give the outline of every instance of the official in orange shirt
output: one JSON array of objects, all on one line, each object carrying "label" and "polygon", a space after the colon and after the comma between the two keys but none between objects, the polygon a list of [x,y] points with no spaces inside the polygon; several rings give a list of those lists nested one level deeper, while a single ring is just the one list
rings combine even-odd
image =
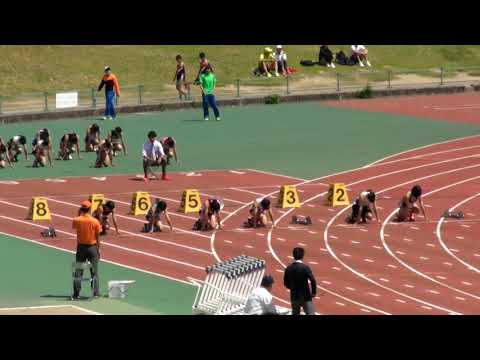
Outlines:
[{"label": "official in orange shirt", "polygon": [[105,66],[104,71],[104,75],[98,88],[100,92],[105,85],[106,106],[104,119],[105,120],[109,119],[114,121],[116,117],[115,104],[115,96],[120,98],[120,93],[119,84],[117,78],[111,71],[110,66]]},{"label": "official in orange shirt", "polygon": [[[73,221],[72,228],[77,230],[77,243],[76,262],[85,262],[88,260],[92,265],[91,276],[97,278],[93,285],[94,287],[94,297],[99,297],[98,263],[100,259],[100,248],[99,235],[102,230],[100,222],[89,214],[90,213],[91,203],[90,201],[83,201],[79,210],[79,216],[74,218]],[[74,292],[72,298],[78,300],[81,288],[81,281],[74,281]],[[78,278],[83,276],[83,270],[77,270],[75,277]]]}]

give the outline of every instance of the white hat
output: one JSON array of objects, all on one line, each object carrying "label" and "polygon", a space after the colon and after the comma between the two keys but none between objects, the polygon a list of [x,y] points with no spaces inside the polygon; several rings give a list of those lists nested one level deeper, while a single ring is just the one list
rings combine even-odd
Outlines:
[{"label": "white hat", "polygon": [[276,49],[277,47],[277,49],[281,49],[284,47],[281,45],[277,45]]},{"label": "white hat", "polygon": [[110,67],[109,66],[105,66],[104,69],[104,71],[110,70]]}]

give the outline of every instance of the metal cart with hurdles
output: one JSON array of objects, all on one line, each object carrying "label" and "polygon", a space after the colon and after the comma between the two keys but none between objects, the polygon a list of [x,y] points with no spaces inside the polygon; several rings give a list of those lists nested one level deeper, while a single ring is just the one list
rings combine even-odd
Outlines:
[{"label": "metal cart with hurdles", "polygon": [[[244,315],[243,311],[248,298],[252,290],[260,286],[263,277],[265,273],[266,265],[265,261],[257,258],[244,255],[240,255],[231,259],[215,264],[206,268],[206,277],[205,281],[200,281],[195,279],[189,278],[198,288],[192,309],[194,314],[213,315]],[[284,308],[279,308],[280,312]]]}]

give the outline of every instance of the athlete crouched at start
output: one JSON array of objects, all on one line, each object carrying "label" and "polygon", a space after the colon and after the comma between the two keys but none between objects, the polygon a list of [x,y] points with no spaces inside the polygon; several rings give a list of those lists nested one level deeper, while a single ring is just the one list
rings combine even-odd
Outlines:
[{"label": "athlete crouched at start", "polygon": [[352,207],[352,211],[351,215],[347,217],[347,223],[353,224],[358,223],[366,223],[367,219],[371,221],[373,217],[372,211],[375,215],[377,222],[379,222],[379,218],[376,203],[376,194],[370,189],[361,192],[358,197],[354,201]]},{"label": "athlete crouched at start", "polygon": [[112,146],[111,142],[107,139],[108,140],[102,140],[99,145],[97,151],[97,156],[95,164],[95,167],[98,168],[106,167],[110,166],[114,167],[113,160],[113,155]]},{"label": "athlete crouched at start", "polygon": [[222,229],[221,221],[220,217],[220,213],[222,206],[219,200],[214,198],[205,200],[199,213],[199,219],[195,223],[193,227],[194,230],[207,231],[215,229]]},{"label": "athlete crouched at start", "polygon": [[126,157],[127,153],[127,150],[126,145],[124,141],[123,135],[121,127],[116,127],[115,129],[111,130],[111,131],[108,136],[108,141],[109,139],[112,144],[113,150],[113,156],[117,156],[117,153],[123,152]]},{"label": "athlete crouched at start", "polygon": [[114,224],[117,236],[119,233],[114,211],[115,207],[115,203],[111,200],[103,204],[99,205],[95,211],[94,211],[93,215],[100,223],[102,227],[102,231],[99,235],[107,235],[107,231],[109,230],[110,226],[108,219],[111,214],[113,226]]},{"label": "athlete crouched at start", "polygon": [[275,222],[271,208],[271,201],[267,198],[258,198],[253,202],[252,206],[249,211],[250,216],[244,224],[245,227],[251,227],[255,228],[260,227],[266,227],[268,223],[267,214],[270,219],[273,227]]},{"label": "athlete crouched at start", "polygon": [[26,143],[27,141],[25,136],[21,135],[17,135],[13,137],[7,142],[7,148],[8,156],[12,162],[18,162],[18,156],[22,153],[22,149],[25,156],[25,158],[28,162],[28,151]]},{"label": "athlete crouched at start", "polygon": [[71,134],[66,134],[60,139],[59,160],[72,160],[72,154],[76,152],[79,160],[83,158],[80,156],[79,143],[80,139],[78,134],[74,133],[69,133]]},{"label": "athlete crouched at start", "polygon": [[3,142],[3,140],[0,136],[0,168],[5,168],[6,166],[7,161],[10,167],[13,167],[13,165],[10,160],[10,158],[8,154],[7,147]]},{"label": "athlete crouched at start", "polygon": [[143,231],[151,233],[156,232],[160,232],[162,224],[161,223],[161,217],[162,213],[163,213],[172,233],[173,231],[173,226],[167,210],[167,204],[164,200],[157,199],[147,213],[146,218],[148,222],[144,227]]},{"label": "athlete crouched at start", "polygon": [[49,139],[45,140],[39,139],[36,144],[33,152],[34,156],[33,167],[37,167],[41,166],[42,167],[46,166],[47,158],[50,166],[51,167],[53,166],[52,162],[51,149],[51,143]]},{"label": "athlete crouched at start", "polygon": [[422,189],[420,185],[415,185],[412,189],[403,196],[399,203],[399,209],[397,215],[396,221],[400,222],[407,221],[415,221],[415,214],[419,214],[420,212],[419,208],[414,204],[418,203],[426,221],[427,217],[421,196],[422,196]]},{"label": "athlete crouched at start", "polygon": [[87,152],[91,152],[96,151],[101,141],[100,132],[100,128],[96,123],[89,126],[86,131],[85,142],[85,151]]}]

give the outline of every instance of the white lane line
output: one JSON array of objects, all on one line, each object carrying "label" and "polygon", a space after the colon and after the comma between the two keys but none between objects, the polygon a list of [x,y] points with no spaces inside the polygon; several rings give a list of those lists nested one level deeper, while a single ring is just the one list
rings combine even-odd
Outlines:
[{"label": "white lane line", "polygon": [[370,313],[371,311],[367,309],[361,308],[360,310],[364,312]]},{"label": "white lane line", "polygon": [[332,284],[331,283],[331,282],[324,280],[322,281],[321,282],[328,285]]},{"label": "white lane line", "polygon": [[365,257],[364,261],[367,262],[373,263],[375,261],[367,258],[366,259]]},{"label": "white lane line", "polygon": [[330,238],[334,239],[338,239],[338,237],[333,235],[330,235]]},{"label": "white lane line", "polygon": [[419,258],[422,260],[429,260],[429,258],[428,257],[420,256]]},{"label": "white lane line", "polygon": [[385,282],[389,282],[389,280],[384,278],[380,278],[379,280]]},{"label": "white lane line", "polygon": [[392,264],[388,264],[387,266],[391,268],[397,269],[396,268],[398,267]]},{"label": "white lane line", "polygon": [[448,278],[443,276],[438,275],[435,277],[442,280],[446,280]]},{"label": "white lane line", "polygon": [[320,248],[321,251],[324,252],[328,252],[328,250],[324,248]]},{"label": "white lane line", "polygon": [[309,261],[309,264],[316,265],[318,265],[318,263],[313,261]]},{"label": "white lane line", "polygon": [[396,251],[397,254],[401,255],[405,255],[407,253],[400,251]]},{"label": "white lane line", "polygon": [[282,269],[276,269],[275,271],[280,273],[284,273],[284,270]]},{"label": "white lane line", "polygon": [[351,243],[354,244],[360,244],[360,242],[359,241],[351,240]]},{"label": "white lane line", "polygon": [[385,234],[384,233],[385,237],[390,237],[390,235],[389,234]]},{"label": "white lane line", "polygon": [[317,232],[315,231],[308,231],[309,234],[317,234]]},{"label": "white lane line", "polygon": [[415,230],[419,230],[421,229],[415,226],[410,226],[410,229]]},{"label": "white lane line", "polygon": [[[285,178],[302,181],[307,182],[307,181],[310,182],[316,181],[318,179],[307,180],[302,178],[290,176],[288,175],[280,174],[268,171],[261,170],[249,168],[248,168],[244,170],[246,170],[250,171],[264,174],[268,175],[272,175],[272,176]],[[323,185],[328,186],[327,184],[317,183]]]},{"label": "white lane line", "polygon": [[257,236],[263,237],[266,235],[263,233],[256,233]]},{"label": "white lane line", "polygon": [[287,241],[283,238],[277,237],[276,239],[279,241],[283,242]]},{"label": "white lane line", "polygon": [[244,247],[246,248],[253,249],[254,247],[250,245],[245,245]]},{"label": "white lane line", "polygon": [[300,242],[297,244],[300,246],[306,247],[308,245]]},{"label": "white lane line", "polygon": [[346,253],[344,253],[340,254],[346,257],[351,257],[351,255]]},{"label": "white lane line", "polygon": [[395,299],[395,301],[400,303],[404,304],[407,302],[405,300],[399,299]]},{"label": "white lane line", "polygon": [[293,256],[289,255],[286,257],[290,259],[293,260]]},{"label": "white lane line", "polygon": [[456,238],[460,240],[464,240],[464,237],[460,236],[456,236]]},{"label": "white lane line", "polygon": [[266,254],[270,254],[270,251],[268,250],[265,251]]},{"label": "white lane line", "polygon": [[476,257],[480,257],[480,254],[474,253],[475,258]]},{"label": "white lane line", "polygon": [[347,286],[346,289],[352,291],[356,291],[356,289],[352,287]]},{"label": "white lane line", "polygon": [[[123,230],[119,228],[119,232],[127,234],[133,236],[146,239],[160,243],[171,245],[176,247],[188,249],[190,250],[208,254],[212,255],[212,252],[206,250],[185,245],[149,236],[133,233],[129,231]],[[24,209],[28,209],[28,207],[9,202],[0,199],[0,203]],[[59,214],[51,212],[52,215],[61,218],[68,220],[73,220],[73,218]],[[53,199],[46,198],[50,201]],[[65,203],[68,204],[70,203]],[[115,215],[118,216],[120,215]]]},{"label": "white lane line", "polygon": [[456,296],[455,298],[462,301],[465,301],[466,299],[462,297]]},{"label": "white lane line", "polygon": [[449,266],[453,266],[453,264],[449,262],[443,262],[444,265]]},{"label": "white lane line", "polygon": [[376,297],[380,297],[381,295],[378,294],[373,292],[369,292],[368,294]]},{"label": "white lane line", "polygon": [[368,229],[360,228],[358,229],[363,232],[368,232]]},{"label": "white lane line", "polygon": [[431,243],[427,243],[426,246],[432,247],[435,248],[435,245]]},{"label": "white lane line", "polygon": [[410,284],[404,284],[404,287],[410,288],[414,288],[414,286]]},{"label": "white lane line", "polygon": [[[103,240],[101,243],[102,245],[117,248],[126,251],[139,254],[174,263],[197,269],[204,270],[204,267],[199,266],[192,264],[169,258],[164,257],[150,253],[130,248],[114,244]],[[35,227],[46,229],[46,226],[39,225],[25,221],[0,215],[0,217],[9,220],[29,225]],[[76,238],[76,234],[71,233],[61,230],[57,228],[56,231],[58,233],[62,233]],[[52,215],[56,215],[52,213]]]},{"label": "white lane line", "polygon": [[441,294],[440,293],[440,292],[433,290],[429,289],[427,290],[426,291],[426,292],[431,293],[437,295]]},{"label": "white lane line", "polygon": [[326,223],[326,221],[322,219],[317,219],[318,221],[322,223]]},{"label": "white lane line", "polygon": [[409,238],[404,238],[403,240],[408,242],[412,242],[413,240]]},{"label": "white lane line", "polygon": [[233,242],[229,240],[224,240],[225,244],[226,243],[232,244]]},{"label": "white lane line", "polygon": [[470,216],[474,217],[476,215],[472,213],[467,213],[468,216]]},{"label": "white lane line", "polygon": [[334,303],[340,306],[345,306],[345,304],[340,302],[336,302]]},{"label": "white lane line", "polygon": [[311,208],[316,207],[316,205],[310,204],[306,205],[309,207],[313,207]]},{"label": "white lane line", "polygon": [[428,306],[424,305],[421,306],[421,307],[428,310],[432,310],[432,308]]},{"label": "white lane line", "polygon": [[332,267],[332,269],[337,271],[341,271],[341,268],[337,267]]},{"label": "white lane line", "polygon": [[333,212],[335,212],[335,210],[331,208],[328,208],[328,211]]},{"label": "white lane line", "polygon": [[461,226],[465,228],[470,228],[470,225],[462,224]]},{"label": "white lane line", "polygon": [[470,286],[472,285],[472,283],[465,281],[460,282],[465,285]]},{"label": "white lane line", "polygon": [[455,252],[459,253],[457,252],[461,252],[457,249],[450,248],[450,251]]},{"label": "white lane line", "polygon": [[377,245],[372,246],[373,248],[381,250],[382,248],[383,250],[383,248]]}]

